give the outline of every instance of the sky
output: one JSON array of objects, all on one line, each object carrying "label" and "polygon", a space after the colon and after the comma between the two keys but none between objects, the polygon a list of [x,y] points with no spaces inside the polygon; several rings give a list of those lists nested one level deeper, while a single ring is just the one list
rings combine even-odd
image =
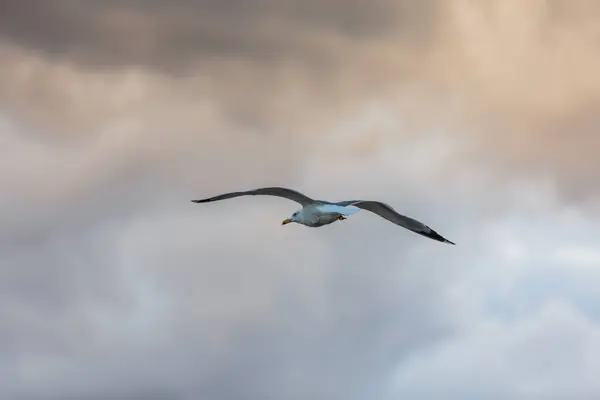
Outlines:
[{"label": "sky", "polygon": [[[228,400],[555,399],[591,399],[600,397],[600,249],[600,134],[600,25],[600,3],[590,0],[491,0],[483,3],[464,0],[289,0],[33,0],[27,3],[10,0],[0,3],[0,398],[10,400]],[[458,245],[451,246],[421,237],[365,211],[320,229],[281,224],[299,205],[280,198],[248,197],[197,205],[189,200],[262,186],[287,186],[319,199],[379,199],[429,226]]]}]

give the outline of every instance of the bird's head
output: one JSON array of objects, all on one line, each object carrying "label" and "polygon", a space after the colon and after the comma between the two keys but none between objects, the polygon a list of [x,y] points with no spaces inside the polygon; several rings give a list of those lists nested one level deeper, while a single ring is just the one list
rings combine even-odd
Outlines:
[{"label": "bird's head", "polygon": [[294,222],[299,222],[300,216],[300,211],[296,211],[288,218],[282,221],[282,225],[285,225]]}]

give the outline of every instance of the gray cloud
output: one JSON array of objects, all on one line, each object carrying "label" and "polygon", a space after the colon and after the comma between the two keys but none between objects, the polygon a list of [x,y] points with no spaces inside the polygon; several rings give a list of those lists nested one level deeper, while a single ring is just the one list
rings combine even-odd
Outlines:
[{"label": "gray cloud", "polygon": [[436,1],[413,2],[405,1],[394,3],[386,0],[373,2],[355,1],[344,2],[334,1],[277,2],[269,0],[218,2],[212,0],[195,2],[185,1],[162,2],[130,1],[92,1],[76,2],[67,1],[38,2],[35,7],[19,5],[15,2],[5,3],[0,34],[15,43],[45,52],[50,56],[71,57],[80,62],[108,65],[130,64],[161,68],[187,69],[189,65],[214,57],[247,58],[259,60],[281,60],[287,57],[309,59],[311,64],[336,60],[338,55],[330,51],[333,38],[361,41],[399,30],[412,39],[425,39],[430,36],[436,17]]},{"label": "gray cloud", "polygon": [[[501,1],[481,4],[456,0],[445,2],[308,2],[61,1],[36,3],[38,8],[7,1],[0,6],[0,314],[0,387],[14,399],[250,399],[448,398],[566,394],[581,398],[597,392],[598,317],[596,299],[598,226],[585,204],[597,193],[596,140],[599,60],[594,50],[596,3]],[[297,207],[279,199],[250,198],[199,207],[188,200],[228,190],[274,184],[291,186],[321,198],[378,198],[427,223],[459,245],[442,247],[366,213],[324,229],[278,226]],[[540,371],[540,358],[555,367]]]},{"label": "gray cloud", "polygon": [[[404,256],[389,264],[382,261],[376,276],[363,268],[374,260],[358,248],[365,234],[355,227],[342,241],[332,244],[332,231],[313,235],[303,228],[285,231],[277,223],[288,207],[283,205],[272,211],[256,202],[252,205],[230,204],[238,210],[237,214],[193,207],[183,211],[183,205],[138,213],[133,207],[125,217],[112,222],[111,208],[84,223],[84,229],[72,232],[57,225],[51,236],[13,248],[13,256],[2,259],[2,275],[8,290],[3,292],[4,354],[20,358],[29,370],[22,372],[20,381],[7,381],[3,386],[30,398],[84,397],[90,394],[118,398],[153,390],[176,394],[175,398],[206,396],[214,398],[271,398],[307,396],[357,398],[377,390],[384,383],[385,371],[405,354],[436,340],[452,327],[450,321],[435,317],[442,302],[427,280],[427,268],[409,268],[416,276],[403,280]],[[397,244],[397,237],[381,237],[375,249],[380,260],[402,253]],[[44,365],[51,365],[54,372],[44,370]],[[265,243],[274,243],[264,252]],[[271,228],[262,229],[269,220]],[[347,246],[358,249],[348,253]]]},{"label": "gray cloud", "polygon": [[[410,215],[419,216],[460,243],[456,248],[439,245],[366,214],[326,230],[280,227],[278,222],[296,206],[276,199],[247,199],[199,207],[181,201],[189,197],[198,169],[186,168],[166,175],[163,169],[149,171],[149,187],[136,185],[139,178],[127,171],[89,193],[103,201],[89,204],[75,217],[68,212],[77,202],[62,201],[51,210],[63,217],[35,236],[38,221],[31,221],[31,239],[16,238],[2,242],[2,353],[6,380],[2,386],[17,399],[96,398],[123,399],[128,398],[189,399],[201,396],[220,399],[247,398],[387,398],[393,388],[409,398],[440,393],[438,388],[422,384],[432,373],[444,385],[446,353],[455,354],[454,344],[446,351],[446,344],[458,342],[467,352],[484,339],[486,321],[499,315],[489,304],[502,304],[500,315],[535,313],[562,295],[574,300],[571,288],[550,289],[547,297],[522,309],[523,299],[529,299],[528,279],[518,271],[544,272],[544,261],[535,260],[551,241],[563,256],[546,255],[560,266],[556,276],[572,277],[577,263],[567,250],[574,243],[593,250],[596,240],[591,226],[578,219],[550,216],[558,210],[541,187],[530,190],[531,211],[522,196],[510,203],[512,188],[504,187],[494,193],[495,200],[484,193],[487,182],[475,183],[456,170],[453,178],[440,185],[437,170],[454,150],[441,151],[434,140],[395,148],[391,159],[378,148],[363,159],[341,151],[332,165],[326,151],[312,153],[310,165],[289,184],[328,197],[352,192],[385,199]],[[501,395],[483,358],[455,372],[464,383],[474,367],[481,372],[485,382],[474,389],[467,384],[447,389],[459,398],[470,393]],[[207,194],[240,184],[254,174],[250,170],[241,177],[223,172],[205,186],[192,190]],[[545,224],[527,228],[524,217],[532,213],[555,228],[553,239],[534,242]],[[585,302],[575,304],[572,317],[563,309],[561,319],[542,319],[558,326],[582,313],[591,318]],[[569,368],[590,375],[594,367],[567,356]],[[507,323],[495,337],[504,346],[503,336],[521,333],[520,326]],[[505,362],[507,366],[538,355],[515,350]],[[545,328],[532,326],[536,333],[523,335],[522,345],[538,340]],[[520,381],[506,376],[513,385],[503,391],[518,399]],[[521,372],[535,380],[536,364],[528,361]],[[577,293],[594,293],[594,287],[576,283]],[[576,393],[593,394],[594,385],[585,383]],[[585,283],[594,279],[584,268],[577,273]],[[417,157],[427,151],[429,166],[407,156]],[[554,386],[547,382],[538,387],[539,393],[548,393]],[[442,197],[451,216],[435,205]],[[558,352],[551,359],[557,363],[564,359]],[[487,211],[477,204],[497,204]],[[410,181],[410,174],[418,174],[420,182]],[[120,178],[131,184],[122,189]],[[12,229],[3,224],[5,237]],[[514,289],[523,291],[511,300]],[[359,175],[367,167],[369,175]]]}]

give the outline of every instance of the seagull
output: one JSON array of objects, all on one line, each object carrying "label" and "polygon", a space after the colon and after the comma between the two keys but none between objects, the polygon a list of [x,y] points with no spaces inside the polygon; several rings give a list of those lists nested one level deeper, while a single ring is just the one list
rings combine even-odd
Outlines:
[{"label": "seagull", "polygon": [[348,216],[356,213],[363,209],[375,213],[391,222],[423,236],[441,242],[456,245],[440,235],[428,226],[421,222],[407,216],[401,215],[390,206],[382,202],[365,200],[352,200],[337,202],[332,202],[321,200],[315,200],[297,191],[282,187],[264,187],[251,190],[226,193],[204,199],[190,200],[195,203],[206,203],[250,195],[267,195],[285,198],[299,203],[302,207],[288,218],[282,221],[282,225],[296,223],[311,227],[321,227],[340,220],[346,220]]}]

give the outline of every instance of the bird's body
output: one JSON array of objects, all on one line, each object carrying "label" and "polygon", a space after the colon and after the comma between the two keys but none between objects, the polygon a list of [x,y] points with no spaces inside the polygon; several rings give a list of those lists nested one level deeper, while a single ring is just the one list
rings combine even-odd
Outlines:
[{"label": "bird's body", "polygon": [[344,207],[334,205],[314,203],[304,206],[297,212],[295,220],[290,220],[290,222],[296,222],[309,227],[319,227],[330,224],[339,220],[344,220],[346,215],[353,214],[361,210],[357,209],[348,209]]},{"label": "bird's body", "polygon": [[290,199],[302,205],[301,209],[293,213],[291,217],[282,221],[283,225],[293,222],[310,227],[321,227],[335,222],[339,220],[345,220],[347,216],[358,212],[362,209],[370,211],[396,224],[421,235],[440,242],[455,244],[440,235],[426,225],[416,220],[398,213],[390,206],[384,203],[375,201],[357,200],[344,201],[335,203],[322,200],[314,200],[299,192],[281,187],[267,187],[247,191],[227,193],[201,200],[191,200],[196,203],[205,203],[248,195],[268,195]]}]

